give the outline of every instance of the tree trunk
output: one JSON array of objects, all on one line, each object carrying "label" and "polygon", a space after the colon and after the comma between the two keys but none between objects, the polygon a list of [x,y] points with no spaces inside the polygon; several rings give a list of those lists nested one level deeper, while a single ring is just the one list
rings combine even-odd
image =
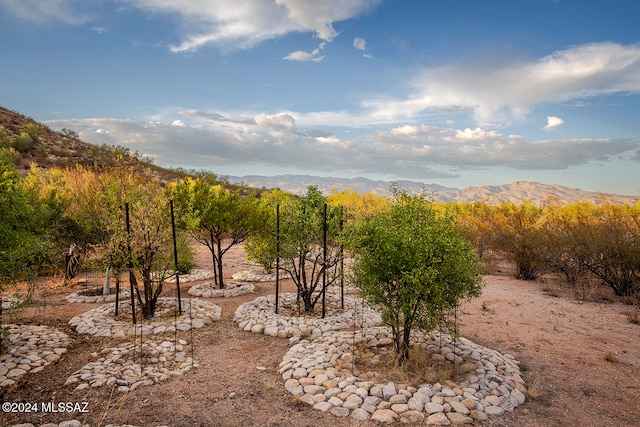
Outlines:
[{"label": "tree trunk", "polygon": [[301,296],[304,303],[305,313],[309,314],[313,313],[314,305],[312,297],[312,292],[307,290],[303,290],[301,293]]},{"label": "tree trunk", "polygon": [[410,339],[411,327],[406,321],[403,330],[403,336],[401,352],[400,357],[400,365],[404,365],[405,362],[409,360]]},{"label": "tree trunk", "polygon": [[214,276],[214,282],[217,286],[218,282],[218,276],[217,261],[215,252],[212,248],[211,250],[212,260],[212,269]]},{"label": "tree trunk", "polygon": [[225,288],[223,276],[222,256],[221,243],[219,239],[216,243],[217,249],[217,270],[219,289],[223,289]]}]

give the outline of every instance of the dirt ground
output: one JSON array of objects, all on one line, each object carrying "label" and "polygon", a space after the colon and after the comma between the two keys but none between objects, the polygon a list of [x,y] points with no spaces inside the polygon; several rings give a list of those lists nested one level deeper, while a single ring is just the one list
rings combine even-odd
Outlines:
[{"label": "dirt ground", "polygon": [[[242,302],[275,292],[274,283],[257,284],[255,294],[212,300],[223,308],[223,318],[210,327],[182,334],[179,338],[194,342],[194,356],[201,366],[184,375],[150,387],[141,387],[124,395],[106,387],[74,392],[74,385],[64,386],[66,377],[93,359],[89,355],[117,342],[115,340],[75,334],[67,325],[69,318],[96,306],[92,304],[64,304],[64,296],[80,288],[62,288],[54,283],[44,306],[22,310],[19,320],[23,323],[51,325],[67,333],[73,340],[68,352],[55,364],[36,374],[24,376],[17,384],[0,390],[2,402],[88,402],[88,412],[81,414],[0,414],[0,426],[29,422],[36,425],[78,419],[94,427],[112,423],[145,426],[371,426],[376,424],[335,417],[296,403],[286,389],[276,369],[288,346],[287,340],[240,331],[232,321],[234,310]],[[513,412],[481,424],[490,426],[640,426],[640,326],[629,322],[626,315],[630,307],[614,301],[600,302],[581,302],[555,285],[517,281],[506,273],[486,276],[483,296],[464,304],[459,314],[461,335],[480,344],[514,356],[522,363],[528,383],[530,398]],[[239,248],[225,255],[225,276],[246,268],[243,250]],[[196,259],[198,268],[211,268],[210,256],[205,248],[199,251]],[[283,291],[293,291],[293,284],[285,282]],[[183,296],[193,283],[183,284]],[[167,289],[169,295],[176,291]]]}]

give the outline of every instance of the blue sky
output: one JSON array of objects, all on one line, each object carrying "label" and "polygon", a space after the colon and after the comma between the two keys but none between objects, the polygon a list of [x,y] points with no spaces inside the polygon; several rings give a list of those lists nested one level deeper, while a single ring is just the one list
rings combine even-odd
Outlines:
[{"label": "blue sky", "polygon": [[71,128],[88,142],[121,145],[153,158],[157,165],[211,170],[222,175],[273,175],[286,173],[393,180],[407,179],[456,187],[502,184],[522,180],[565,185],[587,190],[640,195],[640,2],[633,0],[487,0],[443,1],[415,0],[0,0],[0,105],[42,121],[54,129]]}]

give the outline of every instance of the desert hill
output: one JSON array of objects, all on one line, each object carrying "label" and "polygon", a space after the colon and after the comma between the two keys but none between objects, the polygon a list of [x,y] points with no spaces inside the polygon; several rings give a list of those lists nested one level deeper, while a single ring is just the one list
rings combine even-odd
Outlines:
[{"label": "desert hill", "polygon": [[[597,204],[601,203],[605,199],[613,203],[628,204],[635,204],[640,200],[639,196],[629,196],[587,191],[560,185],[551,185],[533,182],[520,181],[503,185],[472,186],[461,189],[413,181],[394,181],[397,185],[411,194],[426,194],[438,201],[448,202],[457,201],[461,202],[480,201],[495,204],[503,202],[512,202],[516,203],[525,200],[529,200],[540,203],[545,202],[552,202],[564,204],[580,201],[587,201]],[[228,177],[230,181],[259,188],[277,188],[297,194],[304,194],[308,185],[316,185],[323,193],[328,194],[332,189],[341,190],[349,188],[353,189],[360,193],[372,192],[381,195],[391,195],[390,188],[393,182],[374,180],[363,178],[333,178],[304,175],[282,175],[269,177],[252,175],[239,177]]]},{"label": "desert hill", "polygon": [[132,167],[152,179],[157,179],[163,182],[167,182],[184,177],[185,173],[175,170],[164,168],[154,165],[148,160],[135,153],[131,153],[124,147],[117,147],[87,143],[79,139],[71,129],[65,133],[54,131],[30,118],[0,106],[0,143],[4,132],[11,140],[32,132],[31,142],[26,143],[14,154],[13,159],[19,171],[27,171],[34,165],[39,168],[46,169],[56,167],[69,167],[77,164],[85,166],[108,167]]}]

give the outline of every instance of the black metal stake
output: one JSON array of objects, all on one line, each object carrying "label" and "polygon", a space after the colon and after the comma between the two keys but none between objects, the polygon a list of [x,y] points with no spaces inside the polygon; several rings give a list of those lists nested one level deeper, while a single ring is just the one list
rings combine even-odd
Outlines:
[{"label": "black metal stake", "polygon": [[[340,246],[340,279],[341,301],[341,309],[344,309],[344,246],[342,243]],[[340,210],[340,218],[339,225],[340,235],[342,235],[344,225],[343,218],[343,208],[341,205]]]},{"label": "black metal stake", "polygon": [[179,267],[177,245],[176,232],[174,211],[173,200],[170,200],[170,207],[172,230],[174,253],[175,274],[176,280],[177,294],[178,304],[178,308],[179,314],[182,314],[181,295],[180,288],[179,273],[178,271]]},{"label": "black metal stake", "polygon": [[281,205],[277,204],[276,209],[276,268],[276,283],[275,306],[275,313],[278,314],[279,302],[279,282],[280,260],[280,206]]},{"label": "black metal stake", "polygon": [[130,289],[130,293],[132,316],[132,320],[134,325],[136,325],[136,314],[134,292],[134,286],[135,278],[133,270],[133,262],[131,254],[131,232],[129,210],[129,206],[128,201],[125,205],[125,212],[126,228],[128,239],[127,243],[128,247],[128,260]]},{"label": "black metal stake", "polygon": [[324,203],[323,212],[323,267],[322,275],[323,273],[322,304],[322,318],[325,319],[326,310],[325,306],[326,302],[326,278],[327,280],[326,272],[327,262],[326,264],[327,254],[327,205],[328,204]]}]

